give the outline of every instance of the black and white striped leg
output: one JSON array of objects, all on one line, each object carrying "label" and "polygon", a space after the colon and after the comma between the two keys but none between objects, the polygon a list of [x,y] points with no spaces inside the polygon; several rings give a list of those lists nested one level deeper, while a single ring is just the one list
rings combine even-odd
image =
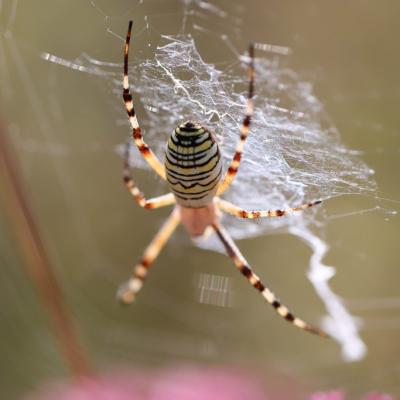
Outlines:
[{"label": "black and white striped leg", "polygon": [[296,207],[286,209],[268,210],[246,210],[236,206],[232,203],[217,197],[216,196],[215,201],[219,209],[227,213],[239,218],[252,219],[264,218],[281,217],[305,210],[315,206],[321,204],[320,200],[307,203],[301,205]]},{"label": "black and white striped leg", "polygon": [[235,244],[226,230],[218,223],[214,223],[213,227],[217,235],[225,248],[227,253],[233,261],[241,273],[246,277],[253,287],[259,291],[265,299],[276,311],[280,316],[295,326],[301,329],[323,337],[329,337],[326,333],[295,316],[290,312],[286,306],[282,304],[275,294],[268,289],[253,271]]},{"label": "black and white striped leg", "polygon": [[134,108],[133,103],[132,95],[130,92],[128,72],[128,65],[129,47],[133,22],[130,20],[124,48],[124,61],[123,84],[123,97],[126,109],[132,129],[132,137],[139,151],[151,167],[162,179],[166,180],[165,169],[163,165],[144,140],[141,131]]},{"label": "black and white striped leg", "polygon": [[148,272],[148,270],[151,266],[170,237],[173,233],[180,221],[180,213],[178,207],[175,208],[156,235],[146,249],[141,260],[134,268],[132,277],[125,283],[121,285],[117,293],[117,297],[120,302],[125,304],[129,304],[133,302],[137,294],[142,287]]},{"label": "black and white striped leg", "polygon": [[254,46],[252,43],[249,47],[249,59],[248,70],[249,84],[245,118],[243,120],[242,125],[240,131],[240,137],[236,149],[235,153],[233,157],[230,165],[225,175],[218,188],[217,195],[221,195],[231,184],[237,173],[240,165],[241,160],[245,142],[249,134],[250,124],[253,113],[254,107],[253,101],[254,89],[254,78],[255,74],[254,59]]},{"label": "black and white striped leg", "polygon": [[175,203],[175,199],[174,194],[170,193],[154,198],[146,199],[143,194],[137,186],[132,178],[130,171],[129,154],[129,143],[126,143],[125,150],[124,158],[123,175],[123,180],[124,184],[135,200],[141,207],[149,209],[153,209],[167,206]]}]

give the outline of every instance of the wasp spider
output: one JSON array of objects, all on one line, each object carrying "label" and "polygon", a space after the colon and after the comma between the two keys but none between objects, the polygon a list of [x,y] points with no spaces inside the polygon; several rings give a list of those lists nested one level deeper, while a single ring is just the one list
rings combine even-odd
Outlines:
[{"label": "wasp spider", "polygon": [[321,336],[328,336],[324,333],[291,313],[253,271],[227,232],[221,225],[219,219],[219,210],[240,218],[282,217],[293,212],[304,210],[320,203],[320,200],[285,210],[264,210],[250,211],[242,209],[220,197],[229,187],[236,175],[239,167],[245,142],[248,135],[253,108],[254,76],[254,49],[252,44],[249,48],[249,63],[248,67],[249,85],[246,114],[241,127],[239,140],[233,158],[227,171],[223,175],[220,150],[212,132],[199,123],[189,120],[178,125],[170,136],[167,144],[164,164],[162,164],[145,142],[134,110],[128,77],[128,55],[132,24],[130,20],[124,50],[123,97],[132,129],[132,137],[139,151],[151,167],[170,187],[171,193],[151,199],[146,199],[134,182],[130,174],[129,161],[129,145],[125,153],[123,179],[128,190],[139,205],[144,208],[153,209],[171,205],[175,205],[171,214],[144,252],[142,259],[134,268],[132,277],[119,288],[118,295],[119,300],[126,304],[133,302],[137,294],[142,287],[149,269],[178,224],[182,223],[192,237],[202,235],[208,227],[212,228],[223,245],[227,253],[240,272],[276,311],[279,315],[299,328]]}]

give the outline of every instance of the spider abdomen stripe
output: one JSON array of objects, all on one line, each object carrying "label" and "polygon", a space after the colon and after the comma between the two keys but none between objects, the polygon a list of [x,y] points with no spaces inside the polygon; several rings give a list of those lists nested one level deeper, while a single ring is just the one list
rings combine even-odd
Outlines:
[{"label": "spider abdomen stripe", "polygon": [[[204,183],[200,182],[196,179],[186,180],[176,180],[172,179],[169,177],[167,178],[168,182],[172,185],[181,186],[181,187],[186,189],[190,189],[197,186],[200,186],[204,188],[212,188],[212,184],[217,183],[218,181],[219,176],[217,175],[216,177],[212,177],[210,181],[205,182],[206,179],[204,177]],[[192,181],[193,183],[188,183]]]},{"label": "spider abdomen stripe", "polygon": [[221,175],[221,160],[219,148],[212,134],[208,130],[201,126],[188,121],[188,122],[177,127],[169,138],[166,151],[165,164],[167,179],[171,190],[177,198],[177,202],[183,206],[196,208],[205,206],[209,204],[216,192]]}]

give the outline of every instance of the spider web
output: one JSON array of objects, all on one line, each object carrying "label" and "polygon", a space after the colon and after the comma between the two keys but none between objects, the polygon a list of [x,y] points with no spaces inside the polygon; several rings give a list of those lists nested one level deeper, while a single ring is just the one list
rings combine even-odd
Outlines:
[{"label": "spider web", "polygon": [[[291,52],[287,47],[256,43],[256,59],[255,110],[239,173],[224,197],[238,205],[248,209],[281,209],[320,199],[327,200],[339,196],[353,194],[374,194],[376,186],[372,177],[373,172],[362,160],[358,152],[344,147],[337,130],[326,114],[323,106],[314,93],[312,83],[304,79],[291,68],[284,56]],[[147,17],[142,21],[135,21],[130,67],[131,86],[144,137],[158,156],[162,158],[167,137],[179,122],[189,119],[201,121],[216,133],[226,166],[230,161],[236,145],[245,109],[247,85],[246,52],[239,52],[232,40],[240,30],[240,19],[230,18],[235,22],[227,32],[219,33],[204,27],[207,13],[224,22],[228,13],[207,1],[183,1],[181,29],[175,34],[159,34],[157,42],[152,44],[150,37],[145,38],[151,51],[148,56],[141,59],[135,52],[135,41],[144,40],[144,32],[152,29],[151,20]],[[358,334],[358,326],[339,297],[332,292],[328,282],[335,272],[335,268],[324,265],[323,260],[330,247],[323,239],[324,215],[320,207],[288,218],[250,222],[224,216],[223,222],[235,240],[279,232],[288,232],[298,237],[310,247],[311,252],[308,277],[325,306],[327,312],[323,326],[341,345],[344,358],[350,362],[365,356],[366,348]],[[53,54],[43,53],[42,59],[102,78],[120,101],[121,93],[121,64],[96,59],[85,53],[75,60],[66,60]],[[200,49],[202,41],[216,37],[230,56],[222,62],[205,61]],[[197,240],[196,244],[202,247],[221,251],[218,241],[212,237],[207,240]],[[135,168],[149,169],[133,145],[131,157]],[[128,124],[121,106],[120,123]],[[120,33],[110,32],[123,40],[124,28]],[[96,2],[91,3],[96,9],[102,13]],[[202,26],[195,24],[200,18]]]}]

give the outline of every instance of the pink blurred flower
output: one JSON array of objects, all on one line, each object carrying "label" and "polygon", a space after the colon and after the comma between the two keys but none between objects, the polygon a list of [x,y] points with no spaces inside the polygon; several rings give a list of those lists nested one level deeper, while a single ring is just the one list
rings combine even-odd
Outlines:
[{"label": "pink blurred flower", "polygon": [[148,399],[153,400],[238,400],[249,399],[254,400],[266,400],[264,391],[259,380],[242,371],[229,369],[223,369],[211,368],[203,369],[182,367],[180,368],[166,371],[157,378],[153,383],[150,388]]},{"label": "pink blurred flower", "polygon": [[28,398],[30,400],[241,400],[245,399],[258,400],[267,400],[260,380],[253,377],[241,370],[212,368],[213,367],[201,369],[192,367],[179,367],[181,368],[151,371],[118,372],[99,377],[83,378],[74,383],[68,384],[47,385],[41,388],[39,392]]},{"label": "pink blurred flower", "polygon": [[310,398],[310,400],[345,400],[345,397],[343,392],[339,390],[334,390],[336,391],[322,392],[318,392],[313,394]]},{"label": "pink blurred flower", "polygon": [[385,394],[381,394],[373,392],[374,393],[370,393],[365,396],[364,396],[363,400],[393,400],[393,398],[391,395]]},{"label": "pink blurred flower", "polygon": [[[72,383],[48,384],[41,388],[38,392],[26,399],[33,400],[248,400],[298,400],[307,398],[304,387],[286,376],[271,371],[261,379],[247,370],[227,367],[208,367],[200,368],[193,366],[181,366],[173,368],[154,370],[121,370],[94,377],[84,377]],[[314,393],[308,400],[347,400],[344,392],[340,390]],[[375,393],[369,393],[361,400],[393,400],[390,395]]]}]

